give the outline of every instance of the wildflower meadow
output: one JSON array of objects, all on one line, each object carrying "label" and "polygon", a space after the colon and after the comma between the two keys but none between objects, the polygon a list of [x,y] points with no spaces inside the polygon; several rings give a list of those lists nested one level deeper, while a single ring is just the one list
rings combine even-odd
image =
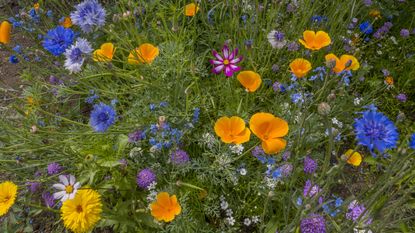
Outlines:
[{"label": "wildflower meadow", "polygon": [[98,232],[249,233],[253,232],[280,233],[415,233],[415,0],[405,0],[101,0],[3,0],[0,7],[0,232],[72,232],[77,233]]}]

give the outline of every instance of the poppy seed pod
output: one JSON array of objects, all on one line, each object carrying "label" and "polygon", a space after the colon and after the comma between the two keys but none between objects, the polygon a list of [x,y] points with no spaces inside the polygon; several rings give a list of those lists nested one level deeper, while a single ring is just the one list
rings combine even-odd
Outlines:
[{"label": "poppy seed pod", "polygon": [[331,108],[329,104],[325,102],[323,102],[318,105],[318,109],[317,109],[319,114],[325,116],[329,114],[331,110]]}]

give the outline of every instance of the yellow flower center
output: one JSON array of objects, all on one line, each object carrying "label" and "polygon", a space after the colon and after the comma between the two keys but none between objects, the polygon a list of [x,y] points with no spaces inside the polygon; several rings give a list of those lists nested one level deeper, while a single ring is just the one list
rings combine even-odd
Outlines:
[{"label": "yellow flower center", "polygon": [[80,213],[84,210],[83,209],[81,205],[77,205],[76,210],[79,214]]},{"label": "yellow flower center", "polygon": [[73,186],[71,185],[69,185],[65,187],[65,190],[67,194],[69,194],[73,192]]},{"label": "yellow flower center", "polygon": [[224,65],[228,65],[230,63],[228,59],[225,59],[223,62]]},{"label": "yellow flower center", "polygon": [[264,140],[268,140],[269,138],[268,134],[265,134],[263,137]]}]

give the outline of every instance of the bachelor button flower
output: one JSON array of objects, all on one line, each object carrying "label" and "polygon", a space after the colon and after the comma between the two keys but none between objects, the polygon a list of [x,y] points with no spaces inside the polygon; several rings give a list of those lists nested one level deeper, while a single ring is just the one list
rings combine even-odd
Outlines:
[{"label": "bachelor button flower", "polygon": [[397,100],[401,101],[402,102],[406,102],[407,100],[407,96],[403,93],[401,93],[396,96]]},{"label": "bachelor button flower", "polygon": [[9,61],[11,64],[15,64],[19,63],[19,59],[14,55],[13,55],[9,57]]},{"label": "bachelor button flower", "polygon": [[36,182],[27,182],[26,184],[31,193],[34,193],[40,188],[41,184],[42,183]]},{"label": "bachelor button flower", "polygon": [[326,231],[325,221],[324,217],[321,216],[316,214],[313,214],[308,217],[301,220],[300,229],[301,227],[301,233],[325,233]]},{"label": "bachelor button flower", "polygon": [[173,164],[178,165],[187,164],[185,163],[189,162],[189,155],[184,151],[179,149],[171,153],[170,159]]},{"label": "bachelor button flower", "polygon": [[55,56],[58,56],[65,52],[66,49],[73,43],[75,35],[73,31],[70,29],[64,28],[63,26],[59,26],[55,28],[50,30],[49,30],[47,34],[45,35],[44,40],[42,44],[44,48]]},{"label": "bachelor button flower", "polygon": [[411,138],[409,144],[409,148],[414,149],[415,149],[415,134],[414,132],[411,136]]},{"label": "bachelor button flower", "polygon": [[304,172],[308,174],[311,174],[315,172],[317,168],[317,162],[310,157],[308,156],[306,156],[304,160]]},{"label": "bachelor button flower", "polygon": [[373,32],[373,28],[370,22],[368,21],[364,21],[366,22],[361,23],[359,26],[360,31],[365,34],[368,35],[372,34]]},{"label": "bachelor button flower", "polygon": [[374,149],[378,150],[379,152],[383,153],[386,149],[395,148],[399,137],[399,135],[395,126],[383,113],[377,112],[373,105],[369,107],[371,108],[362,113],[362,117],[358,119],[355,119],[354,127],[357,140],[359,145],[366,146],[375,157]]},{"label": "bachelor button flower", "polygon": [[51,175],[58,174],[62,169],[62,167],[60,166],[61,165],[55,162],[51,162],[53,163],[48,164],[47,169],[48,174]]},{"label": "bachelor button flower", "polygon": [[137,130],[133,132],[128,135],[128,142],[133,143],[133,142],[137,142],[145,138],[145,134],[141,130]]},{"label": "bachelor button flower", "polygon": [[82,38],[78,38],[75,44],[76,45],[73,45],[65,51],[65,55],[66,59],[64,65],[66,69],[70,71],[70,73],[76,73],[80,71],[83,64],[85,60],[85,57],[90,54],[93,50],[90,44],[87,40]]},{"label": "bachelor button flower", "polygon": [[76,11],[72,12],[70,16],[71,16],[71,20],[73,24],[80,26],[83,32],[88,33],[92,31],[95,26],[98,28],[103,26],[105,23],[105,18],[106,14],[105,10],[100,3],[96,0],[87,0],[75,6]]},{"label": "bachelor button flower", "polygon": [[90,118],[90,124],[94,131],[99,132],[104,132],[115,122],[116,118],[116,113],[114,109],[112,107],[101,102],[102,103],[96,104],[95,104],[91,113]]},{"label": "bachelor button flower", "polygon": [[210,60],[210,62],[214,67],[211,71],[216,74],[220,74],[223,70],[226,76],[229,77],[233,75],[233,73],[239,71],[241,68],[236,65],[243,60],[242,56],[238,57],[237,56],[238,52],[237,48],[231,52],[228,47],[227,45],[224,45],[222,49],[222,56],[218,54],[219,53],[215,50],[212,51],[212,54],[215,56],[216,60]]},{"label": "bachelor button flower", "polygon": [[283,38],[285,37],[284,33],[274,30],[272,30],[268,35],[267,37],[269,42],[273,48],[277,48],[279,49],[283,48],[286,44],[287,43],[285,39]]},{"label": "bachelor button flower", "polygon": [[[365,207],[363,204],[361,205],[355,200],[351,202],[348,207],[348,213],[346,213],[346,218],[355,222],[359,221],[359,220],[364,218],[365,220],[365,224],[367,225],[371,224],[372,220],[371,218],[367,217],[367,215],[368,215]],[[365,213],[363,216],[361,215],[364,213]]]},{"label": "bachelor button flower", "polygon": [[409,37],[410,33],[408,29],[401,29],[400,33],[401,37],[405,38]]},{"label": "bachelor button flower", "polygon": [[300,47],[298,43],[294,42],[290,42],[289,44],[288,42],[287,49],[289,51],[295,51],[299,50],[299,46]]},{"label": "bachelor button flower", "polygon": [[363,4],[366,6],[371,6],[372,4],[372,0],[363,0]]},{"label": "bachelor button flower", "polygon": [[42,192],[42,197],[46,206],[49,208],[51,208],[55,205],[55,201],[52,194],[48,192],[44,192],[43,194]]},{"label": "bachelor button flower", "polygon": [[137,185],[141,188],[144,189],[148,189],[148,188],[152,183],[156,181],[156,176],[152,170],[148,168],[142,170],[137,174],[136,181]]}]

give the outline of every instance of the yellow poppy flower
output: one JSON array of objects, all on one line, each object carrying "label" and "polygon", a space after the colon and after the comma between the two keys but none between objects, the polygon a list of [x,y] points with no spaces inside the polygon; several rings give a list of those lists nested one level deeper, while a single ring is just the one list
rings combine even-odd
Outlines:
[{"label": "yellow poppy flower", "polygon": [[139,63],[151,64],[154,60],[159,54],[159,50],[158,47],[154,46],[153,45],[148,43],[144,43],[134,50],[130,52],[129,56],[128,57],[128,63],[131,64],[141,64]]},{"label": "yellow poppy flower", "polygon": [[0,217],[6,214],[14,203],[16,198],[17,192],[17,185],[10,181],[6,181],[1,183],[0,184]]},{"label": "yellow poppy flower", "polygon": [[[345,54],[340,57],[340,59],[335,55],[331,53],[329,55],[328,53],[325,57],[326,62],[333,61],[337,62],[336,63],[335,67],[333,67],[333,71],[336,73],[339,73],[343,71],[344,70],[358,70],[360,67],[360,65],[358,61],[354,56]],[[345,66],[348,65],[347,67]]]},{"label": "yellow poppy flower", "polygon": [[305,76],[312,68],[311,63],[307,60],[302,58],[298,58],[294,60],[289,64],[289,68],[290,67],[292,73],[298,78],[301,78]]},{"label": "yellow poppy flower", "polygon": [[249,141],[251,132],[250,131],[246,126],[244,121],[242,118],[235,116],[230,117],[230,118],[225,116],[218,119],[215,124],[214,128],[215,132],[221,139],[224,143],[230,143],[241,144],[246,142]]},{"label": "yellow poppy flower", "polygon": [[360,153],[351,149],[350,149],[345,152],[345,154],[347,163],[348,163],[354,166],[358,166],[360,165],[362,161],[362,157]]},{"label": "yellow poppy flower", "polygon": [[10,43],[10,39],[11,29],[12,28],[10,23],[7,21],[3,21],[0,25],[0,43],[6,44]]},{"label": "yellow poppy flower", "polygon": [[306,48],[312,50],[318,50],[331,44],[331,39],[327,32],[321,31],[316,32],[309,30],[307,30],[303,32],[303,39],[299,39],[299,42]]},{"label": "yellow poppy flower", "polygon": [[61,218],[65,226],[65,227],[76,233],[82,233],[91,231],[98,221],[101,219],[102,205],[99,193],[94,190],[90,189],[79,189],[73,199],[69,199],[63,202],[61,209]]},{"label": "yellow poppy flower", "polygon": [[253,115],[250,120],[250,128],[253,133],[262,141],[262,147],[265,153],[270,154],[274,154],[282,150],[286,147],[286,141],[282,138],[288,134],[289,128],[288,123],[284,120],[280,118],[274,116],[273,114],[260,112]]},{"label": "yellow poppy flower", "polygon": [[150,207],[151,209],[151,215],[159,221],[163,221],[168,222],[174,220],[175,216],[180,214],[181,212],[181,207],[177,200],[176,194],[171,196],[166,192],[160,192],[157,196],[157,198],[155,202],[151,203]]},{"label": "yellow poppy flower", "polygon": [[116,49],[112,43],[105,43],[101,45],[100,49],[95,50],[93,54],[93,60],[99,62],[108,62],[112,60]]},{"label": "yellow poppy flower", "polygon": [[62,21],[61,23],[60,21],[60,25],[66,28],[68,28],[72,27],[73,23],[72,25],[72,21],[70,17],[65,17]]},{"label": "yellow poppy flower", "polygon": [[247,91],[252,92],[256,91],[260,86],[260,85],[262,82],[261,76],[257,73],[253,71],[241,71],[237,76],[238,81],[245,87]]},{"label": "yellow poppy flower", "polygon": [[194,3],[190,3],[185,6],[184,11],[185,16],[192,16],[196,15],[197,11],[198,13],[199,7]]}]

